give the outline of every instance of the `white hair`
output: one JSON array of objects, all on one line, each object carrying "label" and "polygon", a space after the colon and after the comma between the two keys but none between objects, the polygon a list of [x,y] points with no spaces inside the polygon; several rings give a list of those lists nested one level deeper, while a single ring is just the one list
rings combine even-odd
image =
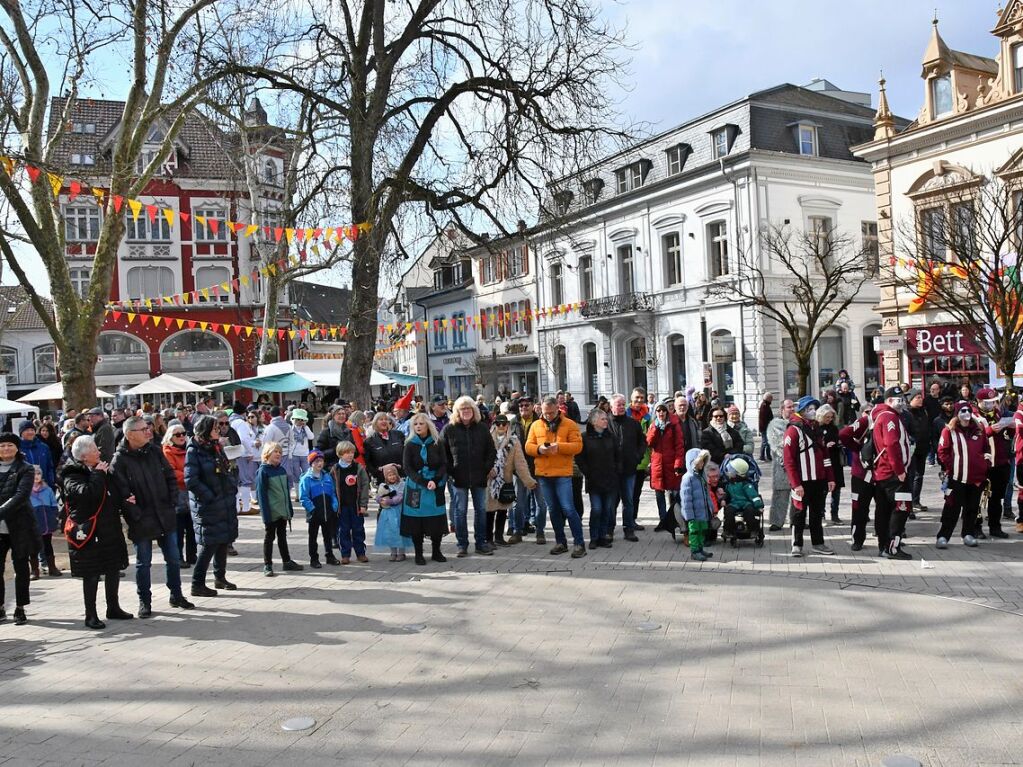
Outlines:
[{"label": "white hair", "polygon": [[95,438],[90,435],[81,435],[72,444],[71,449],[72,457],[79,462],[91,449],[96,447]]}]

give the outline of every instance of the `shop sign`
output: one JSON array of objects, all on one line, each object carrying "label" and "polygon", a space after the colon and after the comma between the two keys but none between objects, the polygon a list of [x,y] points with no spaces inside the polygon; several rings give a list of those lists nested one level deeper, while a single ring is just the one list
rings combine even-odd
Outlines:
[{"label": "shop sign", "polygon": [[911,328],[907,330],[907,340],[910,353],[923,356],[972,355],[985,354],[983,349],[976,341],[976,331],[962,325],[949,325],[917,328]]},{"label": "shop sign", "polygon": [[442,360],[443,364],[450,365],[462,365],[464,360],[460,357],[449,357]]},{"label": "shop sign", "polygon": [[526,344],[518,343],[513,344],[507,344],[505,348],[505,353],[509,355],[524,354],[528,352],[528,347]]}]

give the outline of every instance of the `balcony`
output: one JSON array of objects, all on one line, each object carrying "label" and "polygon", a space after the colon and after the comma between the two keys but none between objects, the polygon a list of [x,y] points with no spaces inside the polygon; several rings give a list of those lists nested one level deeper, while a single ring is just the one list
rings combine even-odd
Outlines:
[{"label": "balcony", "polygon": [[647,293],[633,292],[618,295],[588,300],[581,310],[582,316],[589,318],[604,317],[636,312],[649,312],[655,310],[653,296]]}]

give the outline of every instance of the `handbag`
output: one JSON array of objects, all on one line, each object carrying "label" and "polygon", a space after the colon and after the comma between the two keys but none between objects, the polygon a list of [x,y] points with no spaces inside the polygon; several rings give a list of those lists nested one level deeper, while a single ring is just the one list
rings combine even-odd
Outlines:
[{"label": "handbag", "polygon": [[511,482],[503,482],[498,494],[497,501],[501,504],[511,504],[515,502],[516,498],[516,493],[514,484]]}]

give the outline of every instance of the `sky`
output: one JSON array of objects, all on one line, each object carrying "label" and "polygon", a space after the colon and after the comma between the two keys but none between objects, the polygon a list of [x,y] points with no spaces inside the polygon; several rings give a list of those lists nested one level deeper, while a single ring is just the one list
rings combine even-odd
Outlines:
[{"label": "sky", "polygon": [[[991,57],[998,53],[997,40],[989,33],[996,20],[997,3],[986,0],[947,0],[939,6],[920,0],[773,0],[756,4],[747,0],[597,0],[608,22],[621,29],[629,45],[628,64],[621,78],[625,88],[608,92],[608,105],[628,123],[643,122],[654,132],[665,130],[753,92],[784,83],[802,85],[819,76],[844,89],[871,92],[875,106],[879,73],[883,68],[891,110],[908,119],[914,119],[923,101],[922,56],[930,38],[935,10],[944,40],[953,49]],[[24,260],[36,285],[47,284],[41,264],[30,256]],[[341,285],[341,275],[320,275],[317,280]],[[3,284],[14,284],[14,276],[4,267]],[[107,98],[119,98],[115,87],[108,87]]]}]

